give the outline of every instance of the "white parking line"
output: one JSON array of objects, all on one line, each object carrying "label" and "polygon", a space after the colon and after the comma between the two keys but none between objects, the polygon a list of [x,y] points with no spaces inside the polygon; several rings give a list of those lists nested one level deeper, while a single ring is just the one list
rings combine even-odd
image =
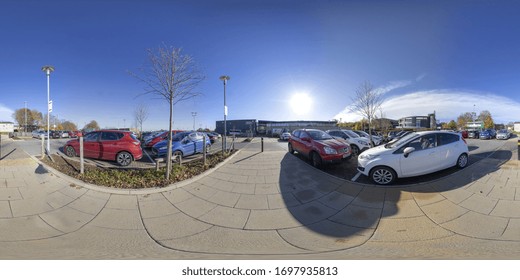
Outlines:
[{"label": "white parking line", "polygon": [[354,182],[360,177],[361,173],[359,172],[350,180]]}]

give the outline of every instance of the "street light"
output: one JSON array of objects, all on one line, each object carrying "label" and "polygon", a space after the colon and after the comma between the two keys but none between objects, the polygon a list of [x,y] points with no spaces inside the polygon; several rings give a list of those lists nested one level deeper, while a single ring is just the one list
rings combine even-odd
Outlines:
[{"label": "street light", "polygon": [[27,101],[24,101],[25,105],[25,129],[24,129],[27,134]]},{"label": "street light", "polygon": [[227,127],[226,120],[228,109],[227,111],[226,98],[226,85],[228,80],[230,80],[230,77],[224,75],[219,77],[219,79],[223,81],[224,87],[224,127],[223,146],[223,153],[227,148],[226,137],[227,131]]},{"label": "street light", "polygon": [[197,112],[191,112],[191,113],[193,117],[193,131],[195,131],[195,117],[197,116]]},{"label": "street light", "polygon": [[52,111],[52,104],[50,100],[50,73],[54,71],[54,67],[49,65],[46,65],[41,68],[42,71],[46,72],[47,80],[47,102],[48,106],[47,119],[47,151],[50,157],[50,114]]}]

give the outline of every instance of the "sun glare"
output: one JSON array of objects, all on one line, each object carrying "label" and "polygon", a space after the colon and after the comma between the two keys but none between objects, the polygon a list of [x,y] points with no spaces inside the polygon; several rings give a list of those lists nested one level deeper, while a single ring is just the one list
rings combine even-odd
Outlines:
[{"label": "sun glare", "polygon": [[312,99],[306,94],[298,93],[300,94],[295,94],[291,97],[290,101],[290,105],[292,109],[292,111],[296,114],[301,115],[309,113],[312,107]]}]

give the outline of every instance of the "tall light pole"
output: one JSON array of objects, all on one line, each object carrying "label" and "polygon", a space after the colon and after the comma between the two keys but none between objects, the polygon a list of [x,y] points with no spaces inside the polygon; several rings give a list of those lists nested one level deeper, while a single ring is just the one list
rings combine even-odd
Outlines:
[{"label": "tall light pole", "polygon": [[52,111],[52,104],[50,100],[50,73],[54,71],[54,67],[49,65],[46,65],[41,68],[42,71],[46,72],[47,80],[47,102],[48,106],[47,119],[47,151],[50,157],[50,114]]},{"label": "tall light pole", "polygon": [[197,115],[197,112],[191,112],[191,113],[193,117],[193,131],[195,131],[195,119]]},{"label": "tall light pole", "polygon": [[24,101],[25,107],[25,128],[24,130],[27,134],[27,101]]},{"label": "tall light pole", "polygon": [[227,131],[226,117],[228,112],[226,102],[226,89],[227,81],[231,79],[230,78],[229,76],[222,75],[219,79],[223,81],[224,87],[224,134],[222,140],[223,138],[223,154],[226,148],[227,149],[226,137]]}]

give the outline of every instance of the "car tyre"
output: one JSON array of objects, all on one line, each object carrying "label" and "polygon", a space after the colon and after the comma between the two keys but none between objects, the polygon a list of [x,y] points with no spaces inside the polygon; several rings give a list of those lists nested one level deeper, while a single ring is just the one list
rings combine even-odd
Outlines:
[{"label": "car tyre", "polygon": [[360,150],[358,146],[353,144],[351,146],[352,152],[353,154],[358,155],[360,154]]},{"label": "car tyre", "polygon": [[465,168],[468,164],[468,155],[464,153],[465,154],[462,154],[458,157],[456,166],[460,169],[461,169]]},{"label": "car tyre", "polygon": [[322,162],[322,160],[320,156],[317,152],[312,152],[311,157],[312,164],[315,168],[319,168],[321,166]]},{"label": "car tyre", "polygon": [[76,153],[73,147],[71,146],[66,146],[65,149],[65,154],[69,157],[75,157],[76,155]]},{"label": "car tyre", "polygon": [[382,185],[388,185],[394,182],[397,176],[395,172],[395,171],[390,168],[382,166],[378,166],[378,167],[373,168],[370,173],[370,176],[371,180],[377,184]]},{"label": "car tyre", "polygon": [[177,150],[173,152],[172,155],[174,161],[178,161],[178,159],[183,157],[183,153],[179,150]]},{"label": "car tyre", "polygon": [[116,162],[122,166],[129,166],[132,161],[132,156],[129,152],[123,151],[119,153],[118,153],[116,157]]},{"label": "car tyre", "polygon": [[288,150],[290,154],[294,154],[294,150],[291,143],[288,143]]}]

